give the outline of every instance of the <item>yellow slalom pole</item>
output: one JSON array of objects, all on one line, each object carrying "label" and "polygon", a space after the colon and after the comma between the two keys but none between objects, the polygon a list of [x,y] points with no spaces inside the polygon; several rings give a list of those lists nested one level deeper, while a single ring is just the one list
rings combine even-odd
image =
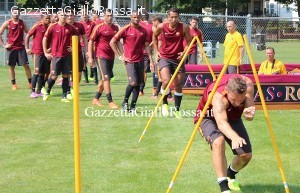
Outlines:
[{"label": "yellow slalom pole", "polygon": [[258,89],[259,94],[262,105],[269,130],[272,142],[273,148],[274,149],[277,160],[283,183],[285,190],[286,193],[289,193],[288,183],[287,182],[284,172],[283,166],[279,152],[276,141],[273,129],[272,128],[272,127],[268,113],[267,108],[261,86],[259,80],[256,70],[254,62],[248,40],[246,35],[243,35],[247,51],[250,61],[256,84]]},{"label": "yellow slalom pole", "polygon": [[74,125],[74,149],[75,169],[75,192],[77,193],[81,193],[81,183],[80,164],[80,138],[79,117],[79,73],[78,75],[79,70],[79,66],[78,57],[79,59],[78,52],[78,44],[79,46],[78,40],[78,36],[72,36],[72,61],[73,81],[73,111],[74,119],[73,117]]},{"label": "yellow slalom pole", "polygon": [[216,80],[216,77],[212,69],[209,61],[207,57],[203,48],[203,44],[202,44],[197,36],[196,35],[198,44],[199,45],[201,54],[204,56],[205,61],[208,66],[210,72],[213,78],[213,81]]},{"label": "yellow slalom pole", "polygon": [[234,47],[234,48],[231,54],[230,53],[230,58],[227,60],[222,69],[219,75],[211,92],[208,97],[208,99],[202,111],[203,112],[196,112],[201,114],[200,115],[200,116],[193,131],[187,146],[185,150],[177,167],[172,179],[166,192],[166,193],[170,193],[174,183],[181,168],[189,150],[190,150],[190,148],[197,132],[209,106],[211,103],[213,96],[216,91],[219,84],[228,67],[230,59],[231,59],[234,53],[238,47],[236,43]]},{"label": "yellow slalom pole", "polygon": [[164,97],[166,94],[169,88],[176,76],[179,70],[186,58],[191,47],[194,43],[196,41],[195,37],[194,37],[188,47],[182,58],[170,80],[161,97],[156,106],[153,113],[152,114],[146,125],[146,126],[143,131],[139,139],[139,143],[144,137],[144,136],[152,121],[157,112],[157,110],[162,102]]}]

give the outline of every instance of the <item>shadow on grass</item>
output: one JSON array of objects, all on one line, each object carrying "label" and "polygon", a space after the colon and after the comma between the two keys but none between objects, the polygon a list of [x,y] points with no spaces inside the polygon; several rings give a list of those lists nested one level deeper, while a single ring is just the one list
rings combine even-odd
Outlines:
[{"label": "shadow on grass", "polygon": [[[258,184],[257,184],[253,185],[249,185],[241,186],[242,193],[281,193],[285,192],[284,186],[279,184],[277,185]],[[290,192],[300,192],[300,186],[290,185],[289,184],[289,188]]]}]

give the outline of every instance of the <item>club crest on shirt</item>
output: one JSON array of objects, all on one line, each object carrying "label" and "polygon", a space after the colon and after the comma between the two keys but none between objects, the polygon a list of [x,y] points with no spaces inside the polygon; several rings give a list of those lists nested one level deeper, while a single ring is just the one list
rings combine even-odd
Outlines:
[{"label": "club crest on shirt", "polygon": [[176,32],[176,36],[180,36],[180,32]]},{"label": "club crest on shirt", "polygon": [[140,32],[140,35],[143,35],[143,32]]},{"label": "club crest on shirt", "polygon": [[65,33],[68,33],[70,31],[67,29],[66,28]]},{"label": "club crest on shirt", "polygon": [[90,28],[90,25],[87,25],[87,28]]}]

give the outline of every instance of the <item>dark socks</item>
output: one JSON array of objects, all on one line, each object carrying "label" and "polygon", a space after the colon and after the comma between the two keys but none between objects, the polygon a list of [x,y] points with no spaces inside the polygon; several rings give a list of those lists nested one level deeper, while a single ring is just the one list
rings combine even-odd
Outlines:
[{"label": "dark socks", "polygon": [[106,94],[107,99],[109,103],[113,102],[111,93],[107,93],[109,94]]},{"label": "dark socks", "polygon": [[227,170],[227,177],[229,177],[231,179],[235,179],[235,176],[238,172],[233,171],[230,166],[229,166]]},{"label": "dark socks", "polygon": [[90,67],[90,78],[93,78],[94,77],[93,68],[94,67]]},{"label": "dark socks", "polygon": [[11,81],[12,85],[16,84],[16,80],[14,79],[12,80]]},{"label": "dark socks", "polygon": [[221,192],[225,191],[229,191],[230,190],[228,186],[228,180],[224,180],[220,182],[219,183],[221,191]]},{"label": "dark socks", "polygon": [[142,82],[140,85],[140,89],[139,87],[140,92],[143,92],[145,86],[145,82]]},{"label": "dark socks", "polygon": [[101,93],[97,91],[96,90],[95,97],[93,98],[99,99],[101,97],[102,93]]},{"label": "dark socks", "polygon": [[94,67],[93,70],[93,76],[95,79],[95,83],[99,84],[98,83],[98,80],[97,67]]},{"label": "dark socks", "polygon": [[87,68],[83,70],[83,72],[85,79],[86,83],[88,83],[89,82],[88,77],[88,69]]},{"label": "dark socks", "polygon": [[32,81],[32,92],[35,92],[36,84],[37,84],[38,76],[37,74],[33,74]]},{"label": "dark socks", "polygon": [[62,85],[63,97],[65,97],[67,93],[69,86],[69,78],[63,78]]},{"label": "dark socks", "polygon": [[132,93],[133,95],[132,94],[132,99],[130,107],[130,109],[134,109],[136,105],[136,103],[138,99],[140,88],[140,86],[134,86]]},{"label": "dark socks", "polygon": [[29,78],[28,79],[28,83],[31,83],[31,80],[33,79]]},{"label": "dark socks", "polygon": [[52,88],[55,83],[55,82],[56,81],[51,78],[49,78],[47,82],[48,84],[47,92],[49,95]]},{"label": "dark socks", "polygon": [[132,85],[128,84],[127,89],[126,87],[125,95],[123,103],[128,103],[128,100],[134,88]]},{"label": "dark socks", "polygon": [[161,89],[162,84],[163,83],[159,81],[157,84],[157,86],[156,91],[154,95],[157,96],[158,96],[159,93]]},{"label": "dark socks", "polygon": [[182,93],[175,93],[174,95],[175,101],[175,105],[176,111],[179,111],[182,99]]}]

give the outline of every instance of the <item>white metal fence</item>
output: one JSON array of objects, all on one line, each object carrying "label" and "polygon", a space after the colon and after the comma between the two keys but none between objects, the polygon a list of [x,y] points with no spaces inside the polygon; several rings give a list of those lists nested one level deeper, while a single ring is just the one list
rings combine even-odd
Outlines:
[{"label": "white metal fence", "polygon": [[[247,34],[248,39],[254,44],[258,41],[258,43],[265,42],[278,42],[286,40],[296,41],[300,40],[299,18],[290,18],[268,17],[263,17],[259,18],[248,16],[235,16],[213,15],[185,14],[180,14],[180,20],[185,23],[189,24],[190,19],[193,15],[199,18],[199,28],[203,31],[204,35],[204,41],[213,43],[212,44],[214,48],[217,44],[218,41],[221,45],[224,41],[224,39],[227,32],[226,27],[226,22],[230,20],[234,20],[237,26],[239,32],[243,34]],[[26,23],[29,28],[33,26],[35,22],[39,21],[39,16],[31,15],[20,16]],[[129,16],[115,16],[114,21],[117,24],[122,27],[130,22]],[[0,48],[0,65],[5,63],[5,50],[2,48]],[[5,21],[10,18],[10,15],[0,15],[0,22],[1,24]],[[154,15],[159,15],[163,18],[167,17],[165,13],[151,13],[150,18]],[[4,41],[6,41],[6,34],[2,35]]]}]

